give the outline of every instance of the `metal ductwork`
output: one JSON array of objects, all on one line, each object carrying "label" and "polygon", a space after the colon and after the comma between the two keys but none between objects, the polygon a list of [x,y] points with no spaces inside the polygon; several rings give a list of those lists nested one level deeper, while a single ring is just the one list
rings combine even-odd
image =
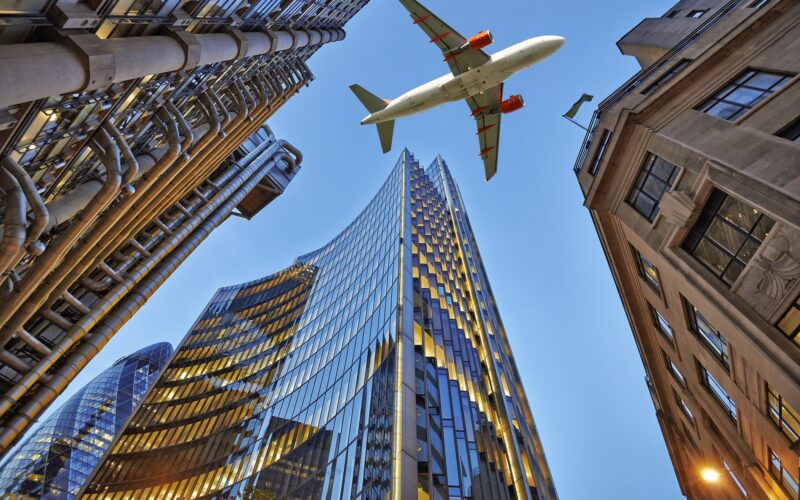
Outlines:
[{"label": "metal ductwork", "polygon": [[[75,92],[84,92],[151,75],[191,69],[198,66],[253,57],[322,43],[327,38],[329,42],[342,40],[346,35],[342,29],[326,30],[305,31],[243,32],[232,30],[227,32],[200,34],[181,32],[180,36],[153,36],[101,39],[94,35],[75,35],[69,38],[72,43],[46,42],[0,45],[0,108],[6,107],[38,99]],[[102,64],[86,64],[91,58],[101,60]]]}]

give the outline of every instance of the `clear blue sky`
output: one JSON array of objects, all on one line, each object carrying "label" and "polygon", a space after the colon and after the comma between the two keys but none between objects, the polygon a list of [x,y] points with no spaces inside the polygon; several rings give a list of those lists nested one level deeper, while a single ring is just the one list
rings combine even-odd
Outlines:
[{"label": "clear blue sky", "polygon": [[308,64],[318,79],[281,109],[270,123],[276,134],[301,148],[305,155],[303,169],[285,194],[250,222],[233,218],[213,233],[69,387],[53,409],[113,361],[150,343],[167,340],[176,346],[217,288],[254,279],[287,267],[296,256],[321,246],[347,225],[377,191],[405,145],[426,165],[441,152],[459,183],[561,498],[566,499],[670,499],[681,497],[644,380],[644,373],[631,333],[572,170],[584,132],[560,117],[584,91],[597,96],[596,102],[586,106],[577,119],[586,123],[595,104],[638,70],[635,59],[621,55],[614,43],[644,17],[658,17],[674,3],[670,0],[556,1],[427,0],[427,6],[466,36],[491,28],[496,40],[490,52],[540,34],[564,35],[567,44],[552,58],[507,81],[506,92],[523,94],[528,107],[504,118],[498,175],[486,184],[467,104],[457,102],[396,123],[394,151],[382,156],[374,127],[358,125],[366,112],[347,88],[357,82],[381,97],[392,98],[449,70],[438,53],[396,0],[373,0],[347,27],[347,40],[322,48]]}]

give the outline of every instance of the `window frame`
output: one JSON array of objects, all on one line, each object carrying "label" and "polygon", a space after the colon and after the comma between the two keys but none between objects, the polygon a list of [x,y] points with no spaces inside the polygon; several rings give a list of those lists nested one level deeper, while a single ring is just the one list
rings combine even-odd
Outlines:
[{"label": "window frame", "polygon": [[[681,168],[662,158],[655,154],[648,152],[642,165],[639,169],[635,180],[626,197],[625,202],[635,210],[640,215],[651,223],[654,222],[660,211],[660,202],[664,194],[672,190],[681,172]],[[663,162],[673,167],[667,180],[654,173],[654,168],[658,162]],[[657,184],[660,184],[663,189],[656,199],[652,194],[646,192],[645,188],[652,177]],[[653,205],[649,213],[645,213],[643,208],[636,205],[638,199],[643,196],[653,201]]]},{"label": "window frame", "polygon": [[[730,345],[725,337],[721,333],[705,316],[700,310],[685,298],[682,298],[684,303],[684,307],[687,317],[687,324],[690,330],[702,341],[709,351],[729,373],[731,356],[730,349]],[[719,349],[717,343],[707,336],[704,330],[701,326],[698,317],[702,318],[702,323],[709,328],[720,342],[724,349]]]},{"label": "window frame", "polygon": [[685,17],[697,19],[701,18],[710,11],[708,10],[710,9],[694,9],[689,12]]},{"label": "window frame", "polygon": [[[766,413],[770,421],[793,443],[800,441],[800,414],[786,402],[778,392],[767,382],[765,382],[766,392],[767,396],[766,401]],[[776,403],[775,407],[772,403],[773,399]],[[794,427],[790,424],[793,420]],[[785,413],[789,418],[784,417]]]},{"label": "window frame", "polygon": [[[669,341],[670,345],[674,346],[675,342],[674,337],[674,331],[670,324],[667,320],[655,307],[650,304],[648,304],[650,308],[653,321],[656,328],[661,334],[664,337]],[[662,327],[666,324],[667,330]]]},{"label": "window frame", "polygon": [[[731,122],[735,122],[769,99],[786,86],[796,75],[777,71],[752,68],[746,68],[733,79],[711,95],[695,108],[696,110],[714,117]],[[782,77],[766,89],[746,84],[763,73]],[[726,99],[736,92],[742,90],[761,93],[758,96],[746,103]],[[721,103],[740,108],[735,112],[726,117],[709,111]]]},{"label": "window frame", "polygon": [[673,65],[652,83],[639,92],[643,95],[648,96],[652,95],[652,94],[679,74],[687,67],[691,64],[692,60],[688,59],[682,59]]},{"label": "window frame", "polygon": [[[637,249],[631,245],[631,248],[634,253],[634,256],[638,273],[641,278],[661,297],[661,291],[660,274],[657,266],[648,259]],[[647,271],[647,266],[653,270],[654,276],[651,276]]]},{"label": "window frame", "polygon": [[605,128],[600,137],[600,141],[597,149],[594,154],[592,162],[588,171],[590,175],[594,176],[599,171],[599,167],[602,162],[606,152],[607,152],[607,147],[613,135],[613,130]]},{"label": "window frame", "polygon": [[713,397],[717,402],[722,410],[728,415],[734,424],[738,424],[738,408],[735,402],[724,388],[702,364],[698,362],[699,373],[701,382],[703,386]]},{"label": "window frame", "polygon": [[[766,239],[776,222],[772,217],[737,197],[731,195],[718,188],[713,188],[698,217],[681,244],[682,248],[726,285],[730,287],[734,285]],[[758,217],[748,231],[741,227],[722,215],[722,209],[729,200],[733,200],[758,213]],[[715,223],[719,224],[743,238],[737,249],[727,248],[724,244],[715,240],[711,231]],[[721,270],[704,261],[697,255],[698,249],[704,242],[717,250],[727,259],[725,267]],[[765,219],[771,221],[763,239],[759,239],[754,233]],[[748,249],[748,244],[755,247],[750,256],[744,261],[741,253]],[[734,279],[727,275],[734,265],[741,268]]]},{"label": "window frame", "polygon": [[774,135],[779,137],[790,141],[796,144],[800,144],[800,117],[798,117]]},{"label": "window frame", "polygon": [[675,363],[669,356],[666,352],[662,350],[662,354],[664,359],[667,370],[669,371],[673,378],[684,390],[687,386],[687,382],[685,377]]},{"label": "window frame", "polygon": [[694,426],[696,421],[695,417],[688,405],[678,393],[679,392],[672,390],[675,398],[676,404],[681,411],[681,412],[692,424]]},{"label": "window frame", "polygon": [[[800,294],[795,301],[790,304],[786,311],[781,317],[776,324],[777,328],[788,338],[796,344],[800,346],[800,321],[798,321],[797,325],[794,325],[794,329],[791,333],[787,332],[785,328],[782,324],[796,316],[800,319]],[[792,326],[790,323],[787,327]]]},{"label": "window frame", "polygon": [[[768,446],[768,453],[767,468],[770,475],[781,487],[784,491],[794,498],[800,498],[800,481],[798,481],[797,477],[791,474],[783,464],[779,456]],[[790,478],[794,484],[794,488],[787,487],[784,481],[786,476]],[[778,471],[774,470],[776,466],[776,461]]]}]

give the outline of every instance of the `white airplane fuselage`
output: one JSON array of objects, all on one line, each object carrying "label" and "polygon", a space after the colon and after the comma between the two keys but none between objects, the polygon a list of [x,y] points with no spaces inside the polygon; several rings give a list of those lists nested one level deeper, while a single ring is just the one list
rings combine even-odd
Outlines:
[{"label": "white airplane fuselage", "polygon": [[557,51],[564,44],[564,38],[556,36],[541,36],[526,40],[496,53],[491,56],[490,60],[457,76],[448,74],[413,89],[389,102],[386,108],[371,114],[361,121],[362,125],[381,123],[422,112],[448,102],[461,100],[478,94],[497,86],[514,74],[545,59]]}]

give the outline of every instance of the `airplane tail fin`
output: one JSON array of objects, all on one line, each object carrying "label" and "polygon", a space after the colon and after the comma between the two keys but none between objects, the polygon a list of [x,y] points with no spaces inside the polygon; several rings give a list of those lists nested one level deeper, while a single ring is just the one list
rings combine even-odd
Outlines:
[{"label": "airplane tail fin", "polygon": [[[374,113],[386,108],[388,106],[388,102],[376,96],[357,84],[353,84],[350,88],[356,96],[367,109],[370,113]],[[386,153],[391,151],[394,126],[394,120],[376,124],[383,152]]]},{"label": "airplane tail fin", "polygon": [[367,109],[370,113],[374,113],[387,107],[388,102],[374,95],[359,85],[355,84],[350,86],[350,88],[356,96]]}]

